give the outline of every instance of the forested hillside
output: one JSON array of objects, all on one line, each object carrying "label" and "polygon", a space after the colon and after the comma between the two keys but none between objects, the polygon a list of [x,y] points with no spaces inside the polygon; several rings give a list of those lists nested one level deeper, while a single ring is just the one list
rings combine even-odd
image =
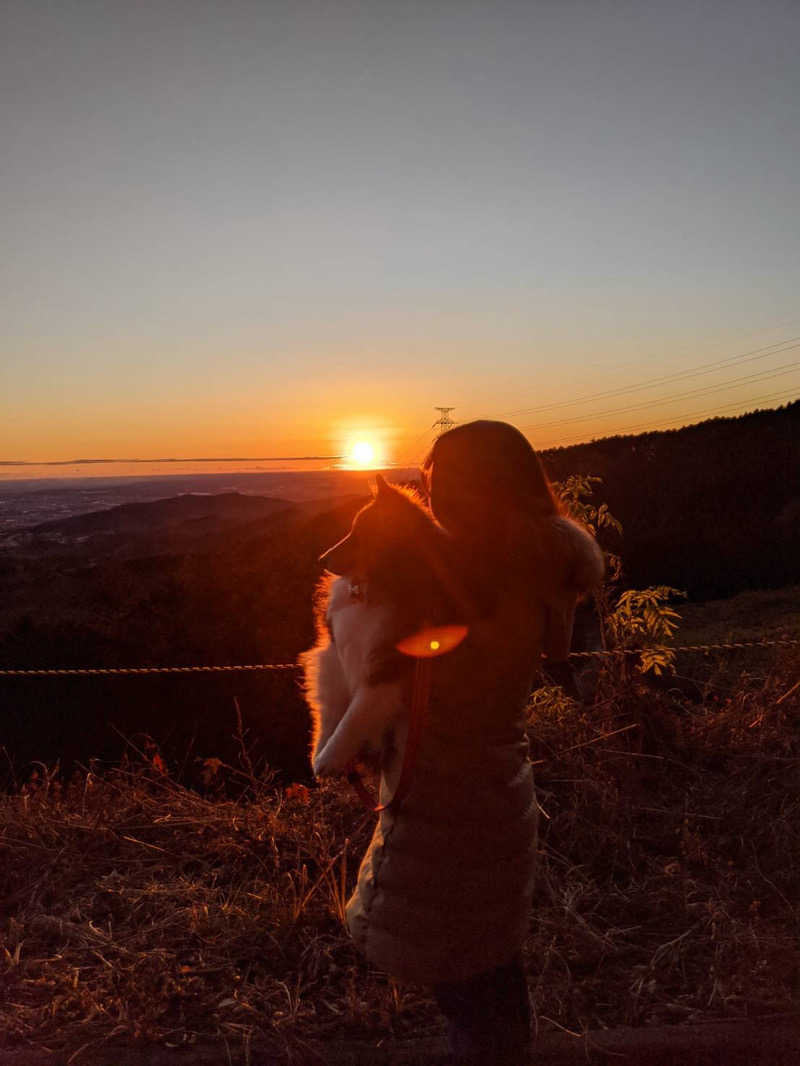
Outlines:
[{"label": "forested hillside", "polygon": [[548,474],[556,480],[577,473],[603,478],[596,494],[624,525],[623,552],[625,582],[634,587],[663,583],[686,590],[693,599],[723,597],[748,588],[777,587],[800,579],[800,400],[785,407],[731,418],[716,419],[681,429],[612,438],[542,453]]}]

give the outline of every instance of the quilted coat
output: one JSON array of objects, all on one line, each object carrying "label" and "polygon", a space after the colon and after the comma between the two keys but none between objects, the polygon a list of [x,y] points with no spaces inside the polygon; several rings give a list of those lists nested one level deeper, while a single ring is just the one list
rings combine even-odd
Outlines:
[{"label": "quilted coat", "polygon": [[[569,635],[549,632],[566,626],[570,630],[577,593],[602,576],[602,558],[593,539],[581,528],[560,519],[553,526],[549,552],[553,565],[535,602],[510,583],[497,595],[498,608],[485,620],[473,625],[465,641],[451,653],[431,661],[431,691],[411,786],[397,809],[382,812],[359,872],[357,887],[347,906],[347,924],[356,943],[372,964],[402,981],[431,984],[460,981],[508,962],[519,952],[529,927],[537,850],[537,806],[526,732],[525,707],[543,649],[569,642]],[[397,749],[386,758],[381,784],[381,803],[393,796],[402,762],[403,738],[398,738]],[[576,561],[587,564],[577,579]]]},{"label": "quilted coat", "polygon": [[[430,697],[411,787],[397,810],[383,811],[359,873],[357,888],[347,907],[347,922],[355,942],[373,964],[401,980],[429,984],[457,981],[507,962],[518,952],[528,930],[536,855],[537,808],[525,730],[524,709],[530,687],[533,655],[520,654],[520,620],[509,611],[489,625],[475,626],[458,649],[433,661]],[[394,795],[401,758],[396,752],[385,768],[381,784],[381,802]],[[525,619],[525,644],[538,644],[540,626],[536,617]]]}]

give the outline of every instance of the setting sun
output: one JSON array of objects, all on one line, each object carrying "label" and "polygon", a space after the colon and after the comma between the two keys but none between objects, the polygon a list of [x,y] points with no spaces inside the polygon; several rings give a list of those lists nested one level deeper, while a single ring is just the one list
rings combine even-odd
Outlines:
[{"label": "setting sun", "polygon": [[348,450],[348,461],[349,465],[366,469],[374,466],[376,462],[376,450],[372,443],[363,439],[359,439],[351,444]]}]

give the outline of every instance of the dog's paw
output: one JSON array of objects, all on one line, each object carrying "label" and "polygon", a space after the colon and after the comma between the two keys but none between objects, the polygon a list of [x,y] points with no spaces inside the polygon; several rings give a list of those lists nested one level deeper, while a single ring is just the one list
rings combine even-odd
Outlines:
[{"label": "dog's paw", "polygon": [[337,758],[335,752],[329,750],[331,745],[327,744],[319,753],[313,761],[313,770],[316,777],[329,777],[343,774],[347,768],[347,765]]}]

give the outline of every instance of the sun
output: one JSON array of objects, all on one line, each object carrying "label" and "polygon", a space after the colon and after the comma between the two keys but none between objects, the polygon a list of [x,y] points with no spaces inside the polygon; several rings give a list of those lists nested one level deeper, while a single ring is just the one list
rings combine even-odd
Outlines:
[{"label": "sun", "polygon": [[352,467],[364,469],[369,469],[374,467],[376,462],[376,450],[373,444],[367,440],[362,438],[354,441],[349,445],[347,457],[348,465]]}]

